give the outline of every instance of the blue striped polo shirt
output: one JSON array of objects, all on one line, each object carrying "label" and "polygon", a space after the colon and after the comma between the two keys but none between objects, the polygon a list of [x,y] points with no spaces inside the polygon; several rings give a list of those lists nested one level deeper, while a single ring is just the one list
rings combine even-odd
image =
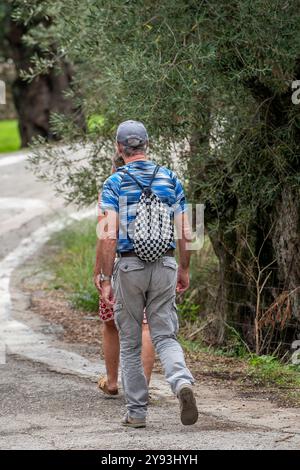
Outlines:
[{"label": "blue striped polo shirt", "polygon": [[[125,169],[135,176],[143,186],[148,186],[157,163],[149,160],[136,160],[121,167],[104,182],[100,201],[100,209],[103,214],[107,210],[113,210],[119,213],[119,230],[117,248],[117,252],[126,252],[133,251],[133,243],[132,239],[137,206],[141,193],[141,189],[135,181],[127,174],[123,170]],[[182,185],[174,172],[167,168],[162,166],[159,169],[151,186],[152,191],[161,199],[161,201],[169,206],[171,213],[175,214],[186,211],[186,204],[184,192]],[[170,245],[170,248],[175,248],[175,242]]]}]

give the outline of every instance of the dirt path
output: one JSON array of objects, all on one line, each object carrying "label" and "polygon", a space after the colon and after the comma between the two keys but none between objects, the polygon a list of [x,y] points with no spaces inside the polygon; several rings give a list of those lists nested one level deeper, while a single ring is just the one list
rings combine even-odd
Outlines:
[{"label": "dirt path", "polygon": [[55,199],[50,188],[43,183],[35,182],[33,176],[25,170],[26,154],[22,159],[12,162],[0,159],[1,172],[0,209],[1,216],[0,239],[0,337],[7,347],[6,364],[0,365],[0,449],[224,449],[294,449],[300,447],[300,409],[279,408],[264,399],[241,399],[232,391],[202,384],[196,386],[200,412],[200,420],[194,427],[186,428],[181,425],[178,418],[178,404],[160,375],[154,378],[148,428],[141,431],[122,429],[120,422],[124,409],[123,399],[105,400],[94,385],[99,372],[103,371],[103,363],[91,359],[82,346],[70,345],[59,339],[56,328],[42,317],[31,312],[29,301],[11,281],[27,258],[43,245],[50,232],[59,228],[62,218],[66,221],[66,213],[61,201]]}]

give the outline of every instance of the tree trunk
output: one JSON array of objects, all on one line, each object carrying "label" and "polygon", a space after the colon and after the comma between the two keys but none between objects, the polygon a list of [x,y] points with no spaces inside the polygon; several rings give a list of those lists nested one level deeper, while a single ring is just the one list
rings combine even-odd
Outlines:
[{"label": "tree trunk", "polygon": [[283,192],[280,199],[275,206],[274,215],[274,230],[272,233],[272,241],[278,266],[278,276],[284,290],[290,292],[292,315],[294,319],[300,320],[300,205],[299,200],[290,188],[286,187]]},{"label": "tree trunk", "polygon": [[13,93],[15,105],[19,118],[19,123],[22,146],[27,146],[33,137],[42,136],[48,139],[57,139],[60,137],[51,133],[50,122],[50,116],[52,112],[62,113],[68,115],[73,115],[75,121],[80,127],[84,127],[84,120],[82,112],[76,108],[70,99],[65,97],[63,93],[67,90],[70,85],[72,77],[71,65],[61,60],[59,74],[54,69],[35,78],[30,82],[22,80],[19,73],[23,70],[27,70],[30,66],[30,60],[33,53],[39,53],[39,51],[28,49],[23,42],[23,35],[27,32],[24,25],[10,21],[10,25],[7,37],[10,47],[11,56],[16,66],[17,78],[13,85]]},{"label": "tree trunk", "polygon": [[227,233],[221,226],[217,232],[210,233],[210,239],[219,261],[219,285],[216,302],[215,311],[218,325],[217,330],[217,343],[222,345],[230,334],[231,328],[240,333],[249,346],[253,349],[255,342],[254,328],[255,308],[256,299],[255,296],[255,289],[252,281],[242,268],[241,262],[250,267],[253,262],[249,259],[249,255],[242,245],[237,233],[233,232]]},{"label": "tree trunk", "polygon": [[[251,348],[260,353],[271,353],[282,343],[282,350],[288,350],[300,327],[300,203],[295,190],[285,186],[281,194],[271,207],[262,210],[258,209],[255,217],[247,231],[242,227],[231,232],[226,229],[234,219],[239,201],[225,202],[226,212],[220,206],[218,216],[206,209],[206,215],[214,220],[219,216],[219,227],[217,233],[213,232],[210,236],[214,249],[220,263],[220,283],[216,308],[216,312],[220,320],[219,343],[225,338],[223,323],[228,323],[240,332]],[[290,95],[273,98],[272,103],[264,106],[269,90],[255,83],[249,88],[259,105],[261,113],[260,118],[265,125],[265,136],[269,134],[269,140],[265,137],[267,145],[273,145],[276,153],[276,144],[273,140],[273,129],[283,127],[288,120]],[[294,171],[299,163],[294,161]],[[255,147],[251,157],[255,159]],[[243,171],[237,166],[235,172]],[[226,187],[221,189],[226,193]]]}]

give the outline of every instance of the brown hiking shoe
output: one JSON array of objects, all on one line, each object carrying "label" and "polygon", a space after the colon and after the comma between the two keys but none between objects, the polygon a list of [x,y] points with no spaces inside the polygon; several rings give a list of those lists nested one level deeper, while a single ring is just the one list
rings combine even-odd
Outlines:
[{"label": "brown hiking shoe", "polygon": [[142,428],[146,427],[146,419],[144,418],[133,418],[126,414],[122,420],[121,424],[123,426],[135,428]]},{"label": "brown hiking shoe", "polygon": [[194,394],[192,388],[191,384],[183,384],[180,388],[177,396],[179,400],[180,404],[180,411],[181,421],[183,425],[191,425],[196,423],[198,419],[198,411]]}]

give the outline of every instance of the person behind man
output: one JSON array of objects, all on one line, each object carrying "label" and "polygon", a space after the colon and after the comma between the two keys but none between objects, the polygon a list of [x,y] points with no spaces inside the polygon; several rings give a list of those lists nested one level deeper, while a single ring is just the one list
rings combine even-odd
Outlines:
[{"label": "person behind man", "polygon": [[[103,227],[100,237],[100,254],[102,262],[102,297],[105,303],[114,307],[114,319],[119,332],[122,375],[123,386],[127,405],[127,412],[122,422],[123,425],[133,427],[145,427],[148,401],[148,388],[141,361],[141,344],[143,313],[145,308],[151,336],[155,348],[164,369],[165,376],[173,392],[179,398],[181,422],[186,425],[194,424],[198,418],[198,411],[192,387],[194,378],[186,366],[182,349],[177,340],[178,322],[176,307],[176,291],[182,292],[189,288],[189,273],[190,251],[186,248],[190,238],[187,217],[185,213],[186,204],[183,188],[175,173],[165,167],[159,167],[147,158],[148,135],[144,125],[140,122],[130,120],[120,124],[116,134],[117,150],[124,160],[126,164],[104,182],[102,196]],[[174,208],[174,221],[178,230],[179,268],[174,256],[175,240],[171,241],[165,253],[153,261],[146,261],[136,255],[135,234],[134,230],[138,207],[143,188],[148,187],[151,182],[151,192],[170,208]],[[117,251],[118,258],[115,263],[115,256]]]},{"label": "person behind man", "polygon": [[[94,270],[94,282],[96,287],[99,292],[99,315],[102,322],[102,346],[106,372],[106,376],[101,376],[98,381],[98,387],[108,397],[118,397],[118,380],[119,358],[120,348],[118,332],[114,320],[114,315],[112,306],[107,306],[103,301],[101,297],[101,258],[99,255],[99,240],[97,240],[96,255]],[[144,372],[146,377],[147,383],[149,385],[155,359],[155,355],[145,314],[144,316],[142,330],[142,360]],[[125,162],[119,155],[115,155],[112,160],[112,173],[116,172],[118,167],[123,166]],[[101,199],[99,196],[99,212],[101,212]]]}]

